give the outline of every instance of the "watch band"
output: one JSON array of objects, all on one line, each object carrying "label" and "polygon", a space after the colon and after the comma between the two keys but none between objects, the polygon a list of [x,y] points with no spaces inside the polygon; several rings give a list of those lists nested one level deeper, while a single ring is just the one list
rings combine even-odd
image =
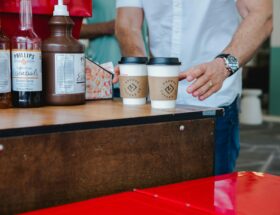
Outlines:
[{"label": "watch band", "polygon": [[222,53],[218,55],[217,54],[216,58],[220,58],[224,57],[226,58],[231,55],[229,54]]},{"label": "watch band", "polygon": [[[228,70],[230,74],[229,77],[236,73],[239,69],[239,64],[236,58],[233,56],[229,54],[221,53],[223,54],[220,54],[214,59],[218,58],[222,58],[224,61],[226,69]],[[230,57],[233,62],[233,63],[229,61]]]}]

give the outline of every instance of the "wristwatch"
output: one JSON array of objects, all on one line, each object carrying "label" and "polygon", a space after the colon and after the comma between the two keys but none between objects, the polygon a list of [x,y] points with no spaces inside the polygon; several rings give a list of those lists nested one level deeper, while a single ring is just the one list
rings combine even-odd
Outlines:
[{"label": "wristwatch", "polygon": [[226,54],[223,53],[219,55],[215,58],[222,58],[224,60],[226,68],[230,73],[229,77],[236,73],[239,69],[240,68],[239,63],[236,57],[232,56],[234,55]]}]

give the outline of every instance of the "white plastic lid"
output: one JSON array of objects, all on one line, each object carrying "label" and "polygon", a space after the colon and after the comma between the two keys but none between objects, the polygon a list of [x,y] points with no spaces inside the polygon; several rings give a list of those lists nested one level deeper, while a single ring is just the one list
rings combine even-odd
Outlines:
[{"label": "white plastic lid", "polygon": [[67,6],[63,4],[63,0],[58,0],[58,5],[55,5],[54,9],[53,16],[69,16],[69,12]]}]

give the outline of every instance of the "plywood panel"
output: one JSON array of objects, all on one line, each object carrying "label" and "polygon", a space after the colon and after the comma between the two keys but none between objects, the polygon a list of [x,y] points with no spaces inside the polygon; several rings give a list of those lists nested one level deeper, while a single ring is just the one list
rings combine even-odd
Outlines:
[{"label": "plywood panel", "polygon": [[155,186],[209,176],[213,174],[213,158],[214,139],[213,135],[214,125],[213,118],[193,121],[184,121],[143,125],[79,131],[5,138],[0,138],[0,143],[5,147],[0,156],[0,214],[9,214],[37,209],[91,198],[133,189]]}]

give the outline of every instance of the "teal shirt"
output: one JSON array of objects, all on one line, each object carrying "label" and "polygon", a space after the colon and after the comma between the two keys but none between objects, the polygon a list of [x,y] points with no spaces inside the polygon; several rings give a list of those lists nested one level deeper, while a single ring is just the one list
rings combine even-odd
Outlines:
[{"label": "teal shirt", "polygon": [[[113,62],[114,65],[117,65],[121,57],[121,52],[118,43],[117,39],[113,36],[102,36],[102,37],[91,39],[90,42],[89,46],[87,50],[87,56],[96,62],[100,64],[108,62]],[[110,21],[115,19],[116,15],[116,1],[114,0],[93,0],[93,17],[88,19],[87,22],[89,24],[100,23]]]}]

